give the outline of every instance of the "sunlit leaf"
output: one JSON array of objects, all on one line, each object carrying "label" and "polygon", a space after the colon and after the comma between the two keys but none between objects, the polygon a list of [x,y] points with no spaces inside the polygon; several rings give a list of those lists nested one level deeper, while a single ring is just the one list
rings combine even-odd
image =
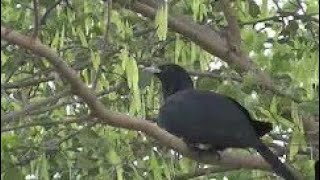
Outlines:
[{"label": "sunlit leaf", "polygon": [[155,24],[157,29],[157,33],[159,40],[163,41],[166,40],[168,27],[168,10],[167,3],[168,2],[164,1],[161,6],[158,10],[156,14],[155,20]]}]

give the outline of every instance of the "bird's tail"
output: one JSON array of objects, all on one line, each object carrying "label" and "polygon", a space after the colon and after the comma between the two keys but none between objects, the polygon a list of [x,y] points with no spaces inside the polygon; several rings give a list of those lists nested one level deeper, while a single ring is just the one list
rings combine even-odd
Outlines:
[{"label": "bird's tail", "polygon": [[264,144],[260,141],[259,141],[258,145],[256,148],[256,149],[259,153],[270,165],[275,173],[287,180],[297,180],[298,178],[294,176],[289,167],[281,162],[275,154]]}]

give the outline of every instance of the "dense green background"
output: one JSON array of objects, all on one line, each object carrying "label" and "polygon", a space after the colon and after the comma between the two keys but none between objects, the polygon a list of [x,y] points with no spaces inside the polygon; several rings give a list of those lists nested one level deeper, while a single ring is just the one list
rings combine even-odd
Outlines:
[{"label": "dense green background", "polygon": [[[77,69],[83,81],[98,92],[101,101],[111,110],[148,119],[155,118],[162,100],[160,95],[159,82],[139,70],[140,65],[159,64],[170,62],[179,64],[191,71],[199,73],[194,83],[198,89],[213,90],[235,98],[250,111],[253,117],[274,123],[277,131],[273,132],[272,137],[276,139],[283,133],[287,134],[288,149],[287,153],[290,163],[311,179],[313,175],[313,158],[317,157],[318,149],[310,150],[310,145],[302,121],[318,119],[319,33],[318,0],[307,0],[299,4],[297,0],[281,1],[276,4],[271,0],[249,1],[234,0],[235,8],[241,29],[242,41],[242,50],[248,53],[259,67],[270,74],[281,91],[302,101],[297,102],[255,85],[253,73],[244,73],[240,75],[232,68],[226,67],[210,72],[211,76],[205,73],[215,58],[185,37],[166,28],[167,11],[171,15],[189,15],[190,19],[218,30],[227,24],[215,0],[174,0],[159,10],[155,21],[142,17],[115,1],[112,5],[95,0],[91,1],[80,0],[68,1],[64,0],[56,7],[56,1],[39,0],[39,9],[41,24],[38,37],[41,41],[57,51],[64,60]],[[62,179],[186,179],[190,177],[197,178],[197,173],[203,166],[187,158],[178,159],[172,152],[142,133],[104,126],[90,122],[88,107],[78,99],[71,95],[62,79],[57,76],[49,63],[21,48],[1,40],[1,178],[6,180],[23,179],[28,175],[32,174],[42,179],[54,179],[56,173],[60,173]],[[1,0],[1,24],[31,36],[34,19],[32,0]],[[212,173],[207,173],[201,178],[206,179],[211,178],[222,179],[225,175],[230,179],[268,179],[271,173],[244,170],[215,172],[220,170],[213,168]],[[267,136],[266,142],[272,142],[271,136]],[[37,106],[38,102],[46,102]],[[15,118],[9,118],[13,113]],[[130,7],[129,0],[126,6]]]}]

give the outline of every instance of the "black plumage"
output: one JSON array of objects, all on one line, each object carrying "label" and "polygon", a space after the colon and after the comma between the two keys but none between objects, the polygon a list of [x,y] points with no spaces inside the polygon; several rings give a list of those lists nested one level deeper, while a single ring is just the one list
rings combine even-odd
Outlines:
[{"label": "black plumage", "polygon": [[228,97],[209,91],[205,91],[195,90],[191,79],[186,71],[180,66],[172,64],[164,65],[157,67],[146,68],[147,71],[151,71],[160,79],[162,86],[162,90],[165,101],[160,109],[158,121],[159,125],[171,133],[182,138],[188,145],[201,144],[209,144],[214,150],[222,150],[226,148],[254,148],[264,157],[266,161],[270,163],[275,172],[286,179],[291,180],[295,179],[293,175],[287,167],[269,149],[259,138],[270,131],[272,127],[270,123],[266,123],[252,120],[247,110],[234,100]]}]

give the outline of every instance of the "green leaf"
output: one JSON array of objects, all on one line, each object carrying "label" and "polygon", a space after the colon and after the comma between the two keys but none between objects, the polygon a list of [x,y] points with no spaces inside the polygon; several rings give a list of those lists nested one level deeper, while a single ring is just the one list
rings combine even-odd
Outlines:
[{"label": "green leaf", "polygon": [[96,53],[92,52],[92,58],[93,68],[97,71],[101,63],[100,55],[97,51]]},{"label": "green leaf", "polygon": [[3,179],[6,180],[21,180],[25,179],[20,169],[16,167],[12,168],[10,168],[3,172],[1,173],[4,173]]},{"label": "green leaf", "polygon": [[301,146],[300,147],[301,142],[303,142],[304,137],[301,133],[299,129],[300,128],[294,128],[294,130],[291,137],[290,145],[290,149],[289,158],[290,160],[294,160],[294,158],[298,153]]},{"label": "green leaf", "polygon": [[300,110],[301,110],[305,113],[315,116],[319,116],[319,100],[315,100],[317,101],[303,102],[298,105],[298,106]]},{"label": "green leaf", "polygon": [[181,169],[181,170],[183,173],[187,173],[190,172],[191,168],[192,170],[192,161],[190,159],[186,158],[181,158],[179,161],[179,165]]},{"label": "green leaf", "polygon": [[52,48],[57,49],[58,48],[59,38],[59,32],[60,31],[56,30],[54,38],[52,40],[51,44],[50,44]]},{"label": "green leaf", "polygon": [[295,124],[294,130],[292,136],[291,135],[290,148],[290,152],[289,156],[290,160],[293,160],[294,158],[298,153],[302,146],[303,147],[307,147],[307,145],[305,141],[304,131],[302,130],[303,128],[303,124],[299,117],[298,107],[296,103],[292,102],[291,105],[291,115]]},{"label": "green leaf", "polygon": [[165,174],[165,179],[170,180],[171,180],[171,171],[172,167],[171,169],[168,165],[168,163],[163,162],[162,164],[163,168],[164,176]]},{"label": "green leaf", "polygon": [[291,116],[293,120],[293,121],[297,127],[303,127],[303,125],[301,121],[300,120],[298,111],[298,107],[296,103],[292,102],[291,105]]},{"label": "green leaf", "polygon": [[129,58],[128,55],[127,49],[125,48],[123,49],[122,49],[119,55],[118,54],[120,61],[121,59],[121,66],[124,72],[125,71],[126,71],[127,62]]},{"label": "green leaf", "polygon": [[192,63],[196,61],[197,51],[197,46],[193,43],[191,43],[190,58],[190,60]]},{"label": "green leaf", "polygon": [[199,14],[199,12],[200,8],[199,10],[200,2],[199,0],[192,0],[192,4],[191,8],[192,6],[193,16],[193,20],[196,21],[197,21],[197,18]]},{"label": "green leaf", "polygon": [[269,14],[269,10],[268,6],[269,0],[262,0],[262,4],[260,9],[261,11],[262,17],[267,17]]},{"label": "green leaf", "polygon": [[117,165],[121,163],[121,159],[119,155],[118,155],[114,149],[112,149],[108,152],[107,156],[109,161],[112,165]]},{"label": "green leaf", "polygon": [[262,107],[258,107],[258,109],[262,114],[268,118],[272,118],[273,120],[273,117],[271,113],[267,110]]},{"label": "green leaf", "polygon": [[293,124],[290,120],[289,120],[280,116],[277,116],[273,118],[278,121],[281,125],[287,128],[295,128],[294,122]]},{"label": "green leaf", "polygon": [[60,35],[60,42],[59,47],[60,49],[64,47],[65,37],[65,27],[63,24],[62,29]]},{"label": "green leaf", "polygon": [[5,65],[3,64],[6,63],[8,58],[7,57],[4,53],[5,52],[1,51],[1,66]]},{"label": "green leaf", "polygon": [[135,112],[139,114],[142,108],[141,101],[139,85],[139,72],[137,63],[133,57],[129,57],[126,55],[124,55],[125,65],[125,69],[127,77],[128,83],[128,85],[132,94],[133,94],[133,98],[130,107],[130,113],[134,113]]},{"label": "green leaf", "polygon": [[129,164],[132,169],[133,169],[134,173],[134,180],[144,180],[144,178],[140,175],[138,170],[133,164]]},{"label": "green leaf", "polygon": [[48,170],[49,166],[48,168],[48,162],[45,154],[43,154],[41,158],[40,169],[40,174],[39,172],[40,178],[40,179],[47,180],[51,179],[50,178]]},{"label": "green leaf", "polygon": [[162,41],[166,40],[168,27],[168,11],[167,2],[163,2],[162,6],[159,8],[156,14],[155,20],[155,24],[157,29],[157,34],[160,41]]},{"label": "green leaf", "polygon": [[76,163],[77,167],[82,169],[87,170],[94,168],[95,168],[96,162],[90,159],[89,158],[85,153],[79,153],[77,156],[77,161]]},{"label": "green leaf", "polygon": [[278,102],[276,98],[276,97],[275,95],[272,99],[270,106],[270,111],[272,115],[277,116],[278,114],[278,110],[277,105],[278,107]]},{"label": "green leaf", "polygon": [[201,4],[199,8],[199,21],[201,22],[203,21],[206,16],[207,18],[208,12],[212,12],[211,6],[207,6],[206,4]]},{"label": "green leaf", "polygon": [[77,139],[78,139],[80,144],[84,147],[91,149],[94,149],[100,146],[98,143],[100,138],[96,132],[91,129],[85,128],[87,129],[83,129],[80,131],[82,132],[77,135]]},{"label": "green leaf", "polygon": [[124,173],[123,169],[121,165],[118,165],[116,166],[117,180],[123,180],[124,179],[123,174]]},{"label": "green leaf", "polygon": [[155,155],[154,156],[154,152],[152,151],[150,159],[150,167],[153,173],[153,179],[158,180],[162,179],[161,170],[159,166],[158,161]]},{"label": "green leaf", "polygon": [[85,36],[84,32],[79,28],[77,28],[77,33],[80,39],[81,43],[82,46],[87,47],[88,47],[88,43]]},{"label": "green leaf", "polygon": [[203,71],[207,70],[212,58],[212,55],[207,52],[204,50],[200,49],[199,57],[200,61],[200,69]]},{"label": "green leaf", "polygon": [[176,34],[175,46],[174,61],[175,64],[178,64],[180,55],[182,50],[183,45],[183,41],[179,39],[181,38],[180,37],[179,34]]}]

